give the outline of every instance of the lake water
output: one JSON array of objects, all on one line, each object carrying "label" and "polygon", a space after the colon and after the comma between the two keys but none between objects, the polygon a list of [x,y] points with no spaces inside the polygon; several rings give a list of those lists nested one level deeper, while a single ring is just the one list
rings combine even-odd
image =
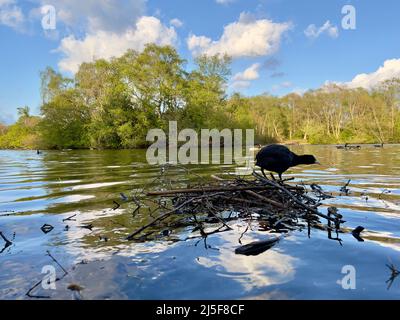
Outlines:
[{"label": "lake water", "polygon": [[[160,181],[161,167],[147,165],[144,150],[120,151],[46,151],[39,155],[32,151],[0,151],[0,232],[13,243],[2,250],[5,243],[0,237],[0,299],[26,299],[26,292],[45,276],[46,268],[53,266],[60,280],[55,283],[57,288],[44,290],[40,285],[32,291],[32,295],[47,296],[53,299],[72,299],[72,293],[67,287],[74,283],[84,288],[81,292],[82,299],[398,299],[400,295],[400,277],[389,286],[390,270],[387,263],[400,267],[400,146],[393,145],[381,149],[366,145],[360,150],[338,150],[333,146],[295,146],[292,151],[314,154],[323,165],[301,166],[289,171],[285,176],[296,177],[291,183],[319,184],[325,191],[335,195],[334,199],[325,200],[319,210],[325,213],[328,206],[336,206],[346,221],[340,243],[329,239],[324,231],[312,230],[309,238],[306,230],[289,233],[273,248],[257,256],[235,255],[234,251],[239,245],[238,239],[246,227],[245,223],[233,221],[231,231],[212,235],[207,238],[208,248],[197,239],[186,239],[192,235],[188,229],[183,227],[166,236],[160,234],[151,241],[131,242],[125,240],[125,236],[149,220],[149,213],[145,209],[133,215],[136,204],[122,201],[120,192],[128,196],[146,186],[157,188],[170,184],[183,187],[200,179],[209,179],[211,174],[235,173],[235,166],[201,165],[183,167],[170,167]],[[264,239],[269,235],[259,229],[254,221],[251,230],[242,237],[242,244]],[[357,241],[349,231],[363,225],[362,242]],[[354,275],[354,289],[345,289],[346,275]],[[350,195],[341,194],[340,189],[349,179]],[[40,229],[45,223],[55,228],[46,234]],[[66,276],[51,256],[68,272]],[[113,201],[120,203],[121,207],[115,210]],[[81,227],[92,224],[92,230]]]}]

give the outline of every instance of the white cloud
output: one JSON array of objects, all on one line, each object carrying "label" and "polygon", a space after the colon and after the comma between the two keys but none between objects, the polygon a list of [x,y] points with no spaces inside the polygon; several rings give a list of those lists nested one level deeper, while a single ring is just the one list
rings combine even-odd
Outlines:
[{"label": "white cloud", "polygon": [[203,54],[209,55],[222,54],[227,54],[234,58],[243,57],[250,57],[263,56],[275,53],[279,48],[282,35],[291,27],[291,23],[276,23],[270,20],[265,19],[257,20],[249,14],[241,13],[238,21],[231,23],[224,27],[224,31],[220,39],[215,41],[205,36],[190,35],[187,41],[188,48],[194,55]]},{"label": "white cloud", "polygon": [[20,29],[24,23],[25,19],[24,15],[20,7],[18,7],[15,0],[0,0],[0,24],[2,24],[15,29]]},{"label": "white cloud", "polygon": [[127,49],[134,49],[139,51],[143,50],[144,46],[149,43],[155,43],[159,45],[174,45],[177,40],[177,35],[174,27],[167,27],[161,23],[161,21],[155,17],[143,16],[137,22],[135,28],[129,28],[125,31],[120,33],[105,31],[100,31],[93,33],[86,34],[85,39],[78,39],[72,35],[62,40],[58,50],[64,54],[64,58],[58,63],[61,70],[74,73],[78,70],[80,63],[93,61],[93,59],[103,58],[108,59],[114,56],[122,55]]},{"label": "white cloud", "polygon": [[255,63],[243,71],[238,73],[233,76],[233,81],[231,85],[232,89],[238,90],[247,88],[251,85],[251,81],[257,80],[260,77],[259,72],[261,65],[260,63]]},{"label": "white cloud", "polygon": [[248,68],[242,72],[237,73],[233,78],[233,80],[238,81],[250,81],[255,80],[259,78],[259,69],[261,65],[262,64],[256,63],[255,63]]},{"label": "white cloud", "polygon": [[331,24],[329,20],[328,20],[319,28],[317,28],[315,24],[311,24],[305,29],[304,34],[309,38],[315,39],[319,37],[320,35],[325,33],[329,35],[332,38],[336,38],[339,36],[339,32],[337,26]]},{"label": "white cloud", "polygon": [[394,78],[400,78],[400,59],[391,59],[384,62],[383,66],[379,67],[376,71],[368,74],[366,73],[360,74],[353,78],[353,80],[343,84],[346,86],[351,88],[355,88],[362,87],[360,88],[370,89],[378,85],[380,82]]},{"label": "white cloud", "polygon": [[210,46],[212,41],[210,38],[203,36],[198,36],[192,35],[187,39],[187,43],[189,50],[190,50],[194,53],[195,51],[199,51],[198,52],[205,49]]},{"label": "white cloud", "polygon": [[179,28],[183,26],[183,22],[180,20],[176,18],[171,20],[170,21],[170,25],[175,26],[173,27]]},{"label": "white cloud", "polygon": [[58,19],[66,24],[70,28],[74,30],[83,30],[92,32],[105,31],[121,32],[133,25],[144,12],[146,0],[126,0],[122,1],[118,0],[36,0],[41,5],[53,5],[56,9]]}]

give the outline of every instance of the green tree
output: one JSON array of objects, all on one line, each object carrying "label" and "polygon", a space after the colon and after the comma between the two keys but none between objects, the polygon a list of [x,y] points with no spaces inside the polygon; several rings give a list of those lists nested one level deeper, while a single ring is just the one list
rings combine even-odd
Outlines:
[{"label": "green tree", "polygon": [[41,143],[37,130],[37,126],[40,121],[40,117],[30,116],[28,107],[24,107],[22,108],[18,108],[19,119],[16,123],[7,127],[0,126],[0,148],[5,149],[35,149],[39,147]]},{"label": "green tree", "polygon": [[227,96],[231,60],[227,55],[203,56],[196,57],[194,69],[187,70],[185,61],[173,47],[150,44],[140,53],[130,49],[123,55],[109,60],[99,59],[90,63],[83,63],[72,80],[49,67],[40,74],[42,100],[41,117],[32,116],[28,107],[18,108],[19,120],[9,127],[0,126],[0,148],[34,148],[38,146],[50,148],[135,148],[147,146],[146,135],[149,129],[156,128],[168,130],[168,121],[177,120],[180,128],[193,128],[197,130],[204,128],[255,128],[257,142],[277,142],[298,141],[312,143],[377,142],[400,142],[400,79],[390,79],[371,90],[346,88],[342,86],[332,85],[309,91],[301,95],[292,93],[282,98],[265,94],[252,97],[245,97],[237,93]]},{"label": "green tree", "polygon": [[81,103],[81,100],[78,92],[74,89],[69,89],[54,97],[51,102],[43,105],[41,109],[43,118],[40,124],[40,129],[43,143],[49,148],[55,149],[76,148],[84,148],[88,146],[88,140],[86,128],[90,121],[89,114],[87,107]]},{"label": "green tree", "polygon": [[69,88],[73,84],[73,80],[69,78],[63,76],[50,67],[48,67],[40,73],[41,85],[41,95],[43,104],[47,103],[52,100],[52,99],[63,91]]}]

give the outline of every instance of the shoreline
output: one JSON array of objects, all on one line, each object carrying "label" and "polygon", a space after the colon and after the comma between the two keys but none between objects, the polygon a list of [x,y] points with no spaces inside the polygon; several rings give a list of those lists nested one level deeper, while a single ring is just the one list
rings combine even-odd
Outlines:
[{"label": "shoreline", "polygon": [[[75,148],[65,149],[35,149],[37,148],[31,149],[4,149],[0,148],[0,151],[38,151],[36,150],[45,151],[118,151],[141,150],[145,150],[148,148],[138,148],[126,149],[122,148],[118,149],[101,149],[85,148],[81,148],[73,149]],[[274,143],[264,144],[261,146],[265,146],[271,144],[278,144],[288,146],[342,146],[346,143],[337,143],[329,144],[331,143],[323,144],[300,143],[286,142],[288,143]],[[380,142],[375,142],[371,143],[348,143],[349,145],[370,146],[380,145]],[[400,141],[396,143],[384,143],[384,146],[391,146],[400,145]],[[223,146],[220,147],[223,148]]]}]

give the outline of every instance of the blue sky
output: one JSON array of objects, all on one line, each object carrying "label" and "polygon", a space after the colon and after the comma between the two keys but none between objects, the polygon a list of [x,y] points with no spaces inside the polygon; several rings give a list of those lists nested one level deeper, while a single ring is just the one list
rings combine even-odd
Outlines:
[{"label": "blue sky", "polygon": [[[48,65],[70,76],[80,63],[96,57],[108,57],[119,54],[128,48],[141,50],[147,41],[174,45],[188,62],[189,68],[195,55],[201,53],[209,54],[220,53],[225,50],[234,55],[229,92],[238,91],[246,95],[253,95],[267,92],[278,95],[294,92],[301,92],[324,85],[327,81],[355,87],[359,86],[370,88],[379,81],[395,76],[400,76],[400,42],[397,34],[400,29],[400,2],[395,0],[325,0],[147,0],[0,0],[0,121],[10,123],[16,119],[16,107],[28,105],[36,115],[40,111],[40,85],[39,72]],[[42,27],[40,8],[45,5],[54,5],[57,21],[56,30],[45,31]],[[346,30],[342,28],[342,9],[343,5],[352,5],[356,11],[356,30]]]}]

